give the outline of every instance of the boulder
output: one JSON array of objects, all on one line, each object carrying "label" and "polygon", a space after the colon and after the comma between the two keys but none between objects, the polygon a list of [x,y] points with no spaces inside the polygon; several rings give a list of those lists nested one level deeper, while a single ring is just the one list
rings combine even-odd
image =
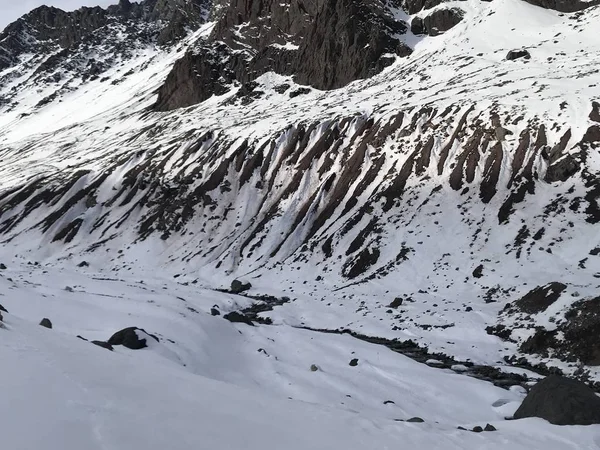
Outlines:
[{"label": "boulder", "polygon": [[9,312],[0,304],[0,311],[7,313]]},{"label": "boulder", "polygon": [[481,278],[483,275],[483,271],[484,267],[481,263],[480,265],[476,267],[472,273],[472,276],[475,278]]},{"label": "boulder", "polygon": [[7,268],[7,266],[5,264],[1,263],[0,264],[0,270],[6,270]]},{"label": "boulder", "polygon": [[134,350],[142,349],[147,347],[147,337],[151,337],[159,342],[158,338],[148,333],[144,330],[136,327],[129,327],[114,333],[106,343],[112,346],[121,345],[127,348]]},{"label": "boulder", "polygon": [[241,313],[237,312],[234,311],[223,316],[225,319],[233,323],[244,323],[251,326],[254,326],[253,322],[245,315]]},{"label": "boulder", "polygon": [[523,58],[527,59],[531,59],[531,55],[528,50],[522,49],[520,50],[513,50],[509,51],[506,57],[507,60],[511,61]]},{"label": "boulder", "polygon": [[534,417],[542,418],[556,425],[583,425],[600,424],[600,399],[591,388],[582,382],[555,375],[551,375],[538,382],[531,390],[514,415],[515,419]]},{"label": "boulder", "polygon": [[51,322],[48,318],[44,318],[39,324],[39,325],[47,328],[52,329],[52,327],[53,327]]},{"label": "boulder", "polygon": [[402,305],[403,301],[403,298],[399,297],[397,297],[387,306],[390,308],[397,308]]},{"label": "boulder", "polygon": [[360,361],[356,358],[355,358],[351,360],[349,364],[350,366],[354,367],[358,365],[358,361]]},{"label": "boulder", "polygon": [[234,280],[231,284],[231,292],[237,294],[248,290],[251,289],[252,285],[250,283],[246,283],[242,282],[239,280]]},{"label": "boulder", "polygon": [[418,417],[413,417],[409,419],[408,418],[407,422],[414,423],[422,423],[425,421],[422,418]]}]

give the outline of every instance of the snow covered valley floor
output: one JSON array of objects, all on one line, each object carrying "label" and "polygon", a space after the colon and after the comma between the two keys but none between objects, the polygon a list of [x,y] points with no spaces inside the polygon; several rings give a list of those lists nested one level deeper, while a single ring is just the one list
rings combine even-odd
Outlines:
[{"label": "snow covered valley floor", "polygon": [[[317,333],[283,324],[251,326],[227,321],[209,312],[214,308],[224,312],[249,306],[250,299],[162,279],[112,278],[83,269],[69,270],[32,265],[9,267],[0,273],[0,303],[7,309],[0,331],[2,448],[13,450],[48,449],[361,449],[542,449],[594,449],[600,447],[600,426],[557,427],[541,419],[509,420],[524,396],[523,388],[502,389],[482,380],[421,364],[383,347],[343,335]],[[130,325],[142,328],[160,340],[147,339],[149,347],[136,351],[115,345],[113,353],[83,340],[106,340],[115,332]],[[491,424],[497,431],[478,433],[466,431]],[[37,325],[44,316],[52,320],[53,330]],[[417,416],[424,422],[408,422]]]}]

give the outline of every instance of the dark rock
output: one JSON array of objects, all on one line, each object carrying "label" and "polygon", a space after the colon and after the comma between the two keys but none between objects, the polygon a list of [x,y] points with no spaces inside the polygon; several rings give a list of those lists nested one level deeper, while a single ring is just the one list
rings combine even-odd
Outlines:
[{"label": "dark rock", "polygon": [[486,424],[486,426],[485,426],[483,431],[497,431],[497,430],[494,426],[490,424]]},{"label": "dark rock", "polygon": [[596,122],[600,122],[600,103],[596,102],[592,102],[592,111],[589,116],[589,120]]},{"label": "dark rock", "polygon": [[142,349],[147,347],[147,338],[141,338],[138,336],[138,332],[142,333],[154,339],[159,343],[159,339],[155,336],[148,333],[144,330],[136,327],[129,327],[115,333],[107,342],[110,346],[121,345],[127,348],[134,350]]},{"label": "dark rock", "polygon": [[215,308],[211,308],[211,310],[210,311],[212,316],[220,316],[220,314],[221,314],[219,310]]},{"label": "dark rock", "polygon": [[439,9],[435,11],[423,18],[415,17],[411,23],[411,32],[416,35],[426,34],[430,36],[436,36],[442,34],[457,25],[464,18],[464,11],[458,8],[447,8],[443,9]]},{"label": "dark rock", "polygon": [[548,167],[544,179],[547,183],[558,182],[564,182],[580,170],[580,163],[573,155],[565,155],[564,157]]},{"label": "dark rock", "polygon": [[311,91],[311,89],[309,88],[302,87],[290,92],[289,97],[292,98],[299,97],[297,96],[309,94]]},{"label": "dark rock", "polygon": [[103,341],[98,341],[96,340],[91,342],[93,344],[109,350],[112,351],[113,351],[113,346],[108,343]]},{"label": "dark rock", "polygon": [[251,326],[254,326],[253,322],[245,315],[235,311],[224,315],[223,317],[227,320],[233,323],[244,323]]},{"label": "dark rock", "polygon": [[318,366],[314,364],[312,364],[310,368],[311,372],[315,372],[319,370]]},{"label": "dark rock", "polygon": [[470,431],[476,432],[474,433],[479,433],[483,432],[483,428],[480,426],[476,426]]},{"label": "dark rock", "polygon": [[465,309],[465,312],[472,312],[473,310],[473,308],[469,306],[468,305]]},{"label": "dark rock", "polygon": [[552,282],[544,286],[537,287],[515,302],[520,311],[530,314],[536,314],[544,311],[551,305],[559,299],[562,293],[567,287],[566,285],[558,282]]},{"label": "dark rock", "polygon": [[349,364],[350,366],[354,367],[358,365],[358,361],[360,361],[356,358],[355,358],[351,360]]},{"label": "dark rock", "polygon": [[416,423],[422,423],[425,421],[422,418],[418,417],[413,417],[409,419],[405,422]]},{"label": "dark rock", "polygon": [[7,268],[7,266],[5,264],[1,263],[0,264],[0,270],[6,270]]},{"label": "dark rock", "polygon": [[383,402],[384,405],[391,404],[395,404],[395,402],[390,400],[387,400]]},{"label": "dark rock", "polygon": [[4,321],[3,320],[3,316],[1,312],[0,313],[0,322]]},{"label": "dark rock", "polygon": [[80,339],[84,341],[88,342],[88,339],[87,339],[80,335],[75,336],[79,339]]},{"label": "dark rock", "polygon": [[403,298],[399,297],[396,297],[388,306],[388,307],[393,308],[397,308],[402,305],[403,302]]},{"label": "dark rock", "polygon": [[514,419],[533,417],[542,418],[556,425],[581,425],[600,424],[600,399],[591,388],[579,381],[553,375],[545,378],[536,384],[531,390],[515,414]]},{"label": "dark rock", "polygon": [[89,265],[89,263],[85,261],[83,261],[78,264],[78,267],[88,267]]},{"label": "dark rock", "polygon": [[481,278],[483,275],[483,270],[484,266],[481,264],[477,267],[476,267],[472,273],[472,276],[475,278]]},{"label": "dark rock", "polygon": [[0,304],[0,311],[7,313],[9,312]]},{"label": "dark rock", "polygon": [[506,57],[507,60],[511,61],[523,58],[527,59],[531,59],[531,55],[528,50],[522,49],[520,50],[513,50],[509,51]]},{"label": "dark rock", "polygon": [[46,318],[43,318],[39,325],[47,328],[52,329],[52,324],[50,320]]},{"label": "dark rock", "polygon": [[249,283],[245,283],[238,280],[234,280],[231,284],[231,292],[237,294],[249,290],[253,286]]}]

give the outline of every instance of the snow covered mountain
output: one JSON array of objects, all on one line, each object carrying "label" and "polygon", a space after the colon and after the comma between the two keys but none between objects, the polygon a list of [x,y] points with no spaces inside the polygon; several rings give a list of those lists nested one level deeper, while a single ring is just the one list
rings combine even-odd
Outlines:
[{"label": "snow covered mountain", "polygon": [[[6,342],[5,357],[15,362],[42,332],[26,324],[48,316],[62,335],[50,338],[42,351],[62,360],[71,354],[82,364],[112,354],[79,342],[74,336],[103,340],[122,327],[138,326],[158,336],[159,342],[142,351],[109,360],[126,373],[138,359],[148,385],[163,384],[170,376],[183,377],[185,388],[243,398],[247,409],[262,394],[317,404],[290,410],[290,415],[335,415],[339,409],[358,413],[340,424],[370,421],[345,447],[374,439],[376,418],[402,419],[381,394],[399,389],[419,393],[402,414],[428,414],[434,432],[426,439],[411,425],[391,423],[377,449],[414,432],[417,448],[434,448],[440,436],[456,438],[448,448],[481,448],[480,440],[456,436],[456,426],[500,419],[515,412],[490,406],[517,402],[522,392],[424,366],[388,350],[350,337],[307,330],[348,331],[363,339],[389,344],[410,341],[430,365],[457,368],[459,363],[497,371],[496,385],[520,383],[509,375],[560,372],[591,381],[599,381],[600,193],[600,36],[600,8],[595,1],[481,0],[451,1],[310,0],[296,1],[123,0],[109,9],[86,8],[70,13],[41,6],[0,33],[0,262],[1,302],[9,311],[8,328],[23,344]],[[465,406],[449,396],[442,416],[423,406],[440,397],[433,386],[456,382],[456,392],[486,392]],[[488,444],[503,449],[507,438],[525,448],[540,447],[542,438],[511,422],[506,435]],[[84,385],[95,405],[105,375],[51,365]],[[273,326],[229,325],[220,312],[241,311]],[[357,366],[361,379],[346,374],[348,361],[359,347],[370,367]],[[91,413],[112,430],[120,420],[109,408]],[[263,424],[272,423],[282,407],[279,399],[267,403]],[[225,292],[236,278],[252,284],[244,294]],[[592,430],[575,445],[594,449],[599,437]],[[324,440],[302,446],[332,448],[334,442],[319,430]],[[323,361],[333,366],[311,373],[308,367]],[[49,362],[30,358],[31,371]],[[196,414],[197,405],[186,405],[185,414]],[[395,373],[413,370],[412,375],[398,379]],[[106,435],[96,433],[98,449]],[[130,391],[126,381],[116,390]],[[456,415],[473,407],[473,415]]]}]

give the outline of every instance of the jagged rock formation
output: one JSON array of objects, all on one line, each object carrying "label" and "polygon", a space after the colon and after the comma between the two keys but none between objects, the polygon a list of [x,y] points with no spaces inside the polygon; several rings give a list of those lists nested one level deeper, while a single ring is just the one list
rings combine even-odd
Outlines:
[{"label": "jagged rock formation", "polygon": [[[162,111],[195,104],[223,91],[234,80],[245,83],[268,71],[294,76],[296,82],[320,89],[336,89],[356,80],[369,77],[379,72],[394,61],[395,56],[408,56],[412,51],[400,38],[407,30],[407,24],[394,18],[385,3],[374,0],[327,0],[304,2],[293,0],[283,2],[238,0],[232,2],[216,25],[207,45],[204,44],[189,52],[177,62],[166,82],[159,91],[159,99],[155,107]],[[215,86],[215,77],[207,73],[225,73]],[[244,33],[237,31],[243,25]]]}]

